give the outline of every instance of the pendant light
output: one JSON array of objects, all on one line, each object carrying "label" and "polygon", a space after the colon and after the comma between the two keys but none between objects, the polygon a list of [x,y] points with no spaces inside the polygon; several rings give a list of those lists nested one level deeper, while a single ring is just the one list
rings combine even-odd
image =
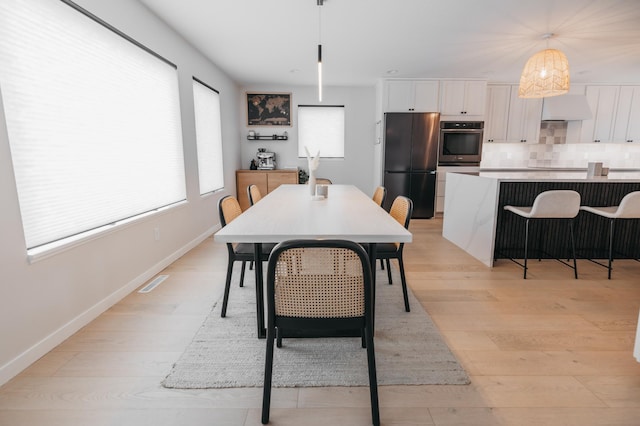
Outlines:
[{"label": "pendant light", "polygon": [[[318,12],[319,19],[318,32],[318,60],[317,58],[318,64],[318,101],[322,103],[322,55],[321,32],[321,10],[319,7]],[[317,5],[322,6],[324,0],[317,0]]]},{"label": "pendant light", "polygon": [[538,52],[529,59],[525,65],[521,75],[518,93],[519,98],[539,98],[555,96],[565,94],[569,91],[570,81],[568,61],[564,53],[556,49],[548,49],[548,40],[555,35],[552,33],[546,33],[542,38],[547,41],[547,49]]}]

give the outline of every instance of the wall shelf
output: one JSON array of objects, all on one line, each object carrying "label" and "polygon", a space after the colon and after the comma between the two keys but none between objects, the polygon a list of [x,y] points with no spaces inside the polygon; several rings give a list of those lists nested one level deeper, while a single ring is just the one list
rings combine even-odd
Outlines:
[{"label": "wall shelf", "polygon": [[272,135],[252,135],[254,136],[248,135],[247,138],[249,140],[288,140],[288,135],[280,135],[274,134]]}]

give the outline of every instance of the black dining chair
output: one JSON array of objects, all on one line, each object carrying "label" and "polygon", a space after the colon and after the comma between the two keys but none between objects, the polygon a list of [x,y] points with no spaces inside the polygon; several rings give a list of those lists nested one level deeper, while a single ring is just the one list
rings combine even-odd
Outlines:
[{"label": "black dining chair", "polygon": [[281,348],[283,332],[321,332],[325,335],[339,337],[342,330],[360,330],[362,345],[366,346],[372,418],[372,423],[376,426],[380,425],[373,332],[373,298],[372,279],[368,256],[362,247],[354,242],[341,240],[293,240],[278,244],[272,252],[268,262],[267,283],[267,327],[265,368],[262,411],[262,424],[269,423],[274,347],[274,340]]},{"label": "black dining chair", "polygon": [[[410,312],[410,310],[403,258],[403,253],[404,243],[382,243],[376,245],[376,259],[385,260],[389,284],[393,284],[391,274],[390,259],[397,259],[399,265],[405,308],[405,312]],[[407,229],[408,229],[413,209],[413,204],[412,200],[404,196],[397,196],[394,200],[389,213],[395,220]]]},{"label": "black dining chair", "polygon": [[[221,317],[225,317],[228,303],[234,261],[242,261],[240,281],[239,286],[243,287],[246,264],[246,261],[254,261],[254,248],[253,244],[247,243],[241,243],[237,244],[227,243],[228,255],[228,261]],[[232,221],[242,213],[239,203],[235,197],[231,196],[225,196],[218,201],[218,209],[221,226],[222,228]],[[262,244],[262,260],[267,261],[270,252],[275,244]]]}]

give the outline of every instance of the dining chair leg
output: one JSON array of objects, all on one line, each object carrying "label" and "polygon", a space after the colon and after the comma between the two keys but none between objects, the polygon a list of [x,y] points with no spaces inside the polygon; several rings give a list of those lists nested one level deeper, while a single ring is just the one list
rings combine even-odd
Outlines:
[{"label": "dining chair leg", "polygon": [[272,381],[273,354],[274,352],[274,327],[268,327],[266,339],[265,375],[264,376],[263,390],[262,413],[261,420],[262,424],[269,424],[270,404]]},{"label": "dining chair leg", "polygon": [[246,261],[242,261],[241,271],[239,287],[243,287],[244,277],[245,273]]},{"label": "dining chair leg", "polygon": [[280,327],[276,328],[276,346],[279,348],[283,347],[282,346],[282,331]]},{"label": "dining chair leg", "polygon": [[223,299],[223,303],[221,311],[221,317],[226,317],[226,313],[229,295],[230,289],[232,272],[233,268],[233,261],[229,261],[228,264],[226,278],[224,294]]},{"label": "dining chair leg", "polygon": [[380,426],[379,405],[377,384],[377,380],[374,345],[372,331],[369,327],[365,327],[365,332],[369,379],[370,394],[372,418],[372,424],[375,426]]},{"label": "dining chair leg", "polygon": [[380,265],[382,270],[386,269],[385,268],[384,264],[384,260],[382,259],[380,259]]},{"label": "dining chair leg", "polygon": [[404,265],[402,254],[398,257],[398,260],[401,277],[401,280],[403,293],[405,308],[405,312],[410,312],[410,309],[408,297],[408,291],[406,282],[406,278],[405,274]]},{"label": "dining chair leg", "polygon": [[391,285],[393,284],[392,279],[390,263],[390,259],[385,259],[386,261],[387,270],[388,280],[389,285]]}]

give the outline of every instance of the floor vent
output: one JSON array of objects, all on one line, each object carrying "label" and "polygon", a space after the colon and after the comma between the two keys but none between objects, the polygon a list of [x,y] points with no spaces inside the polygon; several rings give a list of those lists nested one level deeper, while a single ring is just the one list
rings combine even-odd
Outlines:
[{"label": "floor vent", "polygon": [[140,293],[147,293],[153,290],[154,289],[161,283],[169,277],[169,275],[159,275],[146,285],[137,292]]}]

